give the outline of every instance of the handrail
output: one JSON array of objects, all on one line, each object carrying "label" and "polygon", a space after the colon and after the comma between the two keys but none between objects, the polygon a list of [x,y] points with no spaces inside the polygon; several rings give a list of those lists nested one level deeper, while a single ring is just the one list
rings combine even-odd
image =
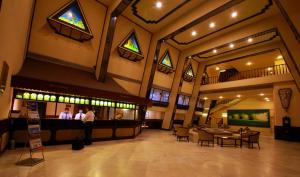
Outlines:
[{"label": "handrail", "polygon": [[252,78],[269,76],[273,75],[277,75],[288,74],[290,73],[288,68],[286,64],[282,64],[278,65],[275,65],[267,67],[252,69],[254,70],[250,70],[239,72],[233,75],[230,73],[226,74],[222,76],[222,81],[220,81],[220,77],[218,76],[206,77],[205,75],[202,79],[202,85],[214,84],[222,82],[234,81],[239,80],[248,79]]}]

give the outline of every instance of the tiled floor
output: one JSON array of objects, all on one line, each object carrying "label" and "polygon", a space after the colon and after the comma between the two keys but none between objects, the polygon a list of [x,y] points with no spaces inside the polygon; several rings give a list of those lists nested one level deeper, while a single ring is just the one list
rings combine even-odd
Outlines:
[{"label": "tiled floor", "polygon": [[201,147],[195,143],[177,142],[174,136],[169,131],[151,130],[146,130],[140,136],[133,140],[125,140],[98,142],[79,151],[72,151],[70,145],[48,146],[45,153],[46,161],[33,167],[21,167],[14,164],[18,157],[20,150],[6,151],[0,158],[0,177],[85,177],[89,176],[94,177],[186,177],[190,176],[217,177],[275,177],[285,177],[300,176],[300,143],[297,143],[274,140],[270,137],[261,137],[261,150],[255,149],[227,147],[222,148],[218,146],[210,147]]}]

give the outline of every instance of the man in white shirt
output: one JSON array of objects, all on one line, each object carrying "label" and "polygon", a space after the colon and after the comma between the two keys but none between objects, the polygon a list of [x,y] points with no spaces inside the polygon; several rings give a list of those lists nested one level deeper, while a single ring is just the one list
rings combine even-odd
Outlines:
[{"label": "man in white shirt", "polygon": [[82,120],[85,116],[85,114],[84,114],[82,109],[79,109],[79,114],[78,112],[75,116],[75,120]]},{"label": "man in white shirt", "polygon": [[95,115],[92,110],[92,107],[90,106],[89,105],[88,110],[85,116],[82,120],[84,124],[85,140],[85,144],[87,145],[91,145],[92,143],[92,134],[93,124],[95,116]]},{"label": "man in white shirt", "polygon": [[69,111],[69,108],[67,107],[66,106],[65,111],[61,112],[59,116],[59,119],[72,119],[72,115]]}]

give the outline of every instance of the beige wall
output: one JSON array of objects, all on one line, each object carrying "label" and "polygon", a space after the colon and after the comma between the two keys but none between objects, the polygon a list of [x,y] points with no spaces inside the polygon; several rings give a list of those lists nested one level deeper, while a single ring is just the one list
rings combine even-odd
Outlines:
[{"label": "beige wall", "polygon": [[7,118],[10,108],[12,91],[10,87],[10,83],[11,75],[15,74],[18,72],[22,65],[26,48],[28,32],[33,4],[33,0],[3,0],[0,15],[0,64],[2,69],[2,62],[5,61],[9,64],[9,71],[6,89],[3,95],[0,96],[0,119]]},{"label": "beige wall", "polygon": [[[289,116],[291,119],[291,125],[296,127],[300,127],[300,111],[299,107],[300,103],[300,94],[294,82],[286,82],[286,83],[282,83],[274,85],[273,95],[274,101],[275,117],[275,125],[281,126],[282,124],[282,117],[287,116]],[[282,108],[280,99],[278,94],[278,90],[284,88],[291,88],[292,90],[292,95],[289,108],[287,111],[287,112]]]},{"label": "beige wall", "polygon": [[[114,35],[108,67],[108,73],[112,73],[123,77],[133,79],[138,81],[142,81],[144,70],[145,65],[151,38],[151,33],[138,26],[122,16],[117,17],[116,29]],[[134,62],[124,58],[120,57],[118,53],[118,49],[119,44],[123,41],[132,30],[135,30],[139,43],[141,49],[144,57],[144,59],[140,61]],[[139,94],[140,84],[120,79],[113,79],[125,89],[132,94],[137,95]]]},{"label": "beige wall", "polygon": [[97,58],[101,35],[105,19],[106,7],[96,1],[92,0],[80,0],[80,3],[88,24],[92,32],[93,37],[90,41],[80,42],[63,36],[55,33],[55,32],[50,26],[47,21],[47,17],[48,17],[60,8],[70,0],[38,0],[36,5],[33,23],[29,48],[29,53],[36,54],[57,59],[91,68],[96,65]]},{"label": "beige wall", "polygon": [[[157,70],[156,70],[153,83],[154,85],[169,89],[171,89],[173,83],[173,79],[175,74],[175,72],[168,74],[166,74]],[[163,43],[161,46],[159,57],[159,63],[165,52],[168,48],[172,62],[174,69],[175,70],[177,66],[177,62],[179,58],[180,52],[180,51],[170,45],[166,43]]]}]

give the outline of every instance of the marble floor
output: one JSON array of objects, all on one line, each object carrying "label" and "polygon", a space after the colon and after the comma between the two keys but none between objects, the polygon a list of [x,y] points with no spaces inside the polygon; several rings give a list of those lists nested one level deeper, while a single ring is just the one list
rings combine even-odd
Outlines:
[{"label": "marble floor", "polygon": [[47,146],[45,152],[46,161],[33,167],[16,166],[15,163],[21,150],[7,150],[0,156],[0,176],[3,177],[105,177],[185,177],[189,176],[218,177],[287,177],[300,176],[300,143],[288,142],[275,140],[271,137],[261,137],[261,150],[255,149],[214,146],[215,147],[201,147],[195,143],[177,142],[175,138],[169,131],[157,130],[145,130],[142,134],[135,139],[129,140],[125,140],[98,142],[79,151],[71,151],[71,145]]}]

